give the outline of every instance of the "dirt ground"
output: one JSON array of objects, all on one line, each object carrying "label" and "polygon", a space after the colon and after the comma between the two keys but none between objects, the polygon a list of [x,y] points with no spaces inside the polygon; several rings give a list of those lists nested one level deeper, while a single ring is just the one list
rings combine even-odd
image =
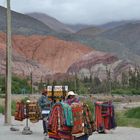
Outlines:
[{"label": "dirt ground", "polygon": [[[30,135],[23,135],[22,133],[23,129],[26,125],[26,120],[22,121],[24,122],[15,121],[13,117],[12,120],[12,125],[8,126],[4,125],[4,116],[0,114],[0,140],[49,140],[48,137],[47,137],[43,135],[42,126],[42,122],[40,121],[36,123],[30,123],[29,121],[29,125],[30,129],[33,133]],[[96,132],[92,134],[89,138],[89,140],[140,140],[140,128],[124,127],[117,127],[116,129],[109,131],[108,130],[108,134],[99,134]],[[19,131],[11,131],[10,128],[13,127],[17,129],[19,129]]]}]

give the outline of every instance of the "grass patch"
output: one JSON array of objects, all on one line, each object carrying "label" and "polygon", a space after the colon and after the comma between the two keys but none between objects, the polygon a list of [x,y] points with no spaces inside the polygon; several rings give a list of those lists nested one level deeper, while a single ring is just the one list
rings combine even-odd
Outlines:
[{"label": "grass patch", "polygon": [[12,101],[11,106],[11,114],[14,115],[15,114],[16,106],[16,101]]},{"label": "grass patch", "polygon": [[[11,114],[14,115],[16,107],[16,102],[14,101],[12,101],[11,106]],[[0,105],[0,113],[4,114],[5,110],[4,106],[2,105]]]},{"label": "grass patch", "polygon": [[133,89],[116,89],[111,91],[112,94],[123,95],[140,95],[140,89],[135,89],[131,88]]},{"label": "grass patch", "polygon": [[136,107],[138,108],[130,109],[129,110],[125,112],[125,116],[129,118],[133,118],[140,119],[140,107]]},{"label": "grass patch", "polygon": [[4,108],[1,104],[0,107],[0,113],[4,114],[2,113],[4,113]]},{"label": "grass patch", "polygon": [[[124,112],[125,111],[121,112],[117,112],[116,114],[116,118],[117,124],[119,126],[128,126],[140,128],[140,119],[137,114],[139,114],[140,113],[140,111],[139,109],[135,108],[133,109],[131,109]],[[137,112],[136,115],[132,115],[132,112],[135,112],[137,109],[139,112]]]}]

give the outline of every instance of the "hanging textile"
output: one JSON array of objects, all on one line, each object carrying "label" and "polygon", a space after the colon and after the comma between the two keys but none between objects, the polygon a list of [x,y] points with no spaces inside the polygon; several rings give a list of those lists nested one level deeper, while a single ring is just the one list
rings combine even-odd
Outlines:
[{"label": "hanging textile", "polygon": [[80,103],[72,103],[71,105],[73,117],[73,122],[74,120],[73,124],[74,124],[72,128],[72,134],[83,133],[84,132],[84,128],[83,115],[83,105]]},{"label": "hanging textile", "polygon": [[109,102],[96,102],[95,105],[95,116],[96,128],[98,132],[105,132],[105,129],[109,130],[115,128],[116,126],[115,118],[114,107],[112,103],[113,102],[107,101]]},{"label": "hanging textile", "polygon": [[93,119],[93,116],[87,104],[84,103],[83,106],[83,112],[84,126],[84,133],[88,135],[93,135],[91,134],[95,131],[96,127],[95,129],[95,123]]},{"label": "hanging textile", "polygon": [[22,102],[17,102],[16,104],[16,108],[14,116],[15,118],[15,120],[22,121],[27,117],[24,115],[26,115],[25,112],[26,108],[25,110],[25,104]]},{"label": "hanging textile", "polygon": [[62,102],[58,102],[60,103],[57,103],[53,106],[49,116],[48,127],[48,132],[49,138],[58,139],[56,140],[62,139],[69,140],[73,140],[75,136],[76,139],[80,137],[81,138],[85,136],[87,137],[93,134],[91,133],[95,131],[95,123],[94,123],[92,115],[87,105],[85,103],[84,105],[81,103],[72,103],[71,105],[67,105],[69,104]]},{"label": "hanging textile", "polygon": [[39,121],[41,117],[41,112],[37,102],[31,102],[27,104],[26,103],[26,107],[28,114],[27,112],[28,117],[32,123],[35,123]]},{"label": "hanging textile", "polygon": [[[67,124],[72,125],[71,122],[73,122],[73,120],[72,115],[69,116],[65,114],[69,113],[67,114],[71,114],[73,113],[68,111],[72,111],[68,108],[70,107],[68,106],[63,103],[59,103],[61,102],[57,103],[53,106],[49,117],[48,128],[48,134],[50,138],[58,139],[62,139],[71,140],[71,131],[72,127],[68,126],[67,125]],[[67,117],[68,120],[67,121],[65,117]]]}]

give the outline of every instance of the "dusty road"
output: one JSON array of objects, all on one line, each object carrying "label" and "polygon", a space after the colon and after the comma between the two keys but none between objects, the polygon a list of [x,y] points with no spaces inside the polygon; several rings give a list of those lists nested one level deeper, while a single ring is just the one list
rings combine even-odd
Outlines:
[{"label": "dusty road", "polygon": [[[29,122],[30,129],[33,131],[33,134],[29,135],[22,135],[22,131],[25,126],[25,121],[22,122],[16,121],[12,119],[12,124],[14,128],[18,128],[20,130],[18,131],[10,131],[10,127],[12,126],[5,126],[4,123],[4,118],[1,114],[0,117],[0,140],[44,140],[48,139],[42,134],[42,123],[41,121],[37,123],[31,123]],[[89,140],[140,140],[140,128],[124,127],[117,127],[116,129],[111,131],[107,134],[102,134],[94,133],[91,137],[90,135]]]},{"label": "dusty road", "polygon": [[89,137],[89,140],[140,140],[140,128],[124,127],[117,127],[116,129],[111,131],[111,132],[108,133],[110,134],[98,134],[96,133]]}]

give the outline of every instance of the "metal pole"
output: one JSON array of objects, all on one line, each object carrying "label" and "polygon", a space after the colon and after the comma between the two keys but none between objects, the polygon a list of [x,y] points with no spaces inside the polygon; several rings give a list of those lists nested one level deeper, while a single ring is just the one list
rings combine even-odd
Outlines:
[{"label": "metal pole", "polygon": [[32,70],[30,74],[31,82],[31,94],[33,94],[33,75]]},{"label": "metal pole", "polygon": [[27,100],[26,103],[26,125],[23,129],[22,134],[24,135],[28,135],[32,134],[32,130],[31,132],[29,125],[28,127],[29,123],[28,125],[29,115],[29,106],[30,100]]},{"label": "metal pole", "polygon": [[7,0],[7,41],[6,46],[7,44],[6,49],[6,91],[5,106],[5,124],[10,125],[11,123],[11,53],[12,49],[11,36],[11,15],[10,4],[10,0]]}]

